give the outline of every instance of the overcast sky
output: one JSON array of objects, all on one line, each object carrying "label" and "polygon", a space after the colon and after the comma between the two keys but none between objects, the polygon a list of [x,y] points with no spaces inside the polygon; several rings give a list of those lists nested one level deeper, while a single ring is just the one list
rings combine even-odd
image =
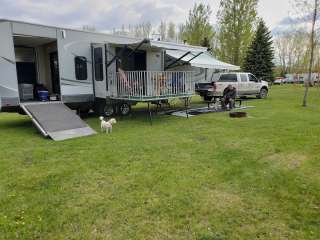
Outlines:
[{"label": "overcast sky", "polygon": [[[0,18],[6,18],[44,24],[78,28],[84,25],[94,26],[100,31],[112,30],[114,28],[121,28],[122,24],[127,25],[133,25],[142,22],[149,21],[154,25],[158,25],[161,20],[170,21],[177,23],[183,23],[188,15],[188,10],[192,7],[195,2],[200,2],[209,3],[213,11],[212,24],[216,23],[215,15],[219,7],[220,0],[204,0],[200,1],[188,0],[0,0]],[[290,9],[290,5],[289,0],[259,0],[258,14],[263,18],[271,29],[276,28],[281,20],[287,17]]]}]

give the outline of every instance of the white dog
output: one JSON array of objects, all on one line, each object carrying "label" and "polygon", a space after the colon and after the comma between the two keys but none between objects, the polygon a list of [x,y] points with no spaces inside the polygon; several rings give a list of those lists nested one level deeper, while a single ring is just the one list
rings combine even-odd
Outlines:
[{"label": "white dog", "polygon": [[105,122],[104,117],[101,116],[99,119],[101,120],[101,132],[111,133],[112,131],[112,125],[116,123],[116,119],[112,118],[108,121],[106,121]]}]

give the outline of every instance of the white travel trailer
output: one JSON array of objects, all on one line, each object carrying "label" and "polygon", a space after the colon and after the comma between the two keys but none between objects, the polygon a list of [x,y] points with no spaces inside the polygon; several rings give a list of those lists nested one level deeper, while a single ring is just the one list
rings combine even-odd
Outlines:
[{"label": "white travel trailer", "polygon": [[[89,32],[22,22],[7,20],[0,20],[0,105],[1,111],[22,111],[29,115],[35,124],[44,135],[59,139],[92,134],[88,127],[75,120],[66,106],[83,111],[94,109],[98,114],[109,116],[117,112],[126,116],[130,111],[130,106],[137,102],[153,102],[166,100],[172,98],[188,98],[194,94],[194,83],[197,77],[207,78],[207,69],[235,70],[239,67],[218,61],[209,54],[206,48],[180,44],[110,35],[101,33]],[[67,115],[79,124],[77,126],[65,126]],[[81,133],[73,129],[81,129],[85,131]],[[40,97],[41,92],[48,94]]]}]

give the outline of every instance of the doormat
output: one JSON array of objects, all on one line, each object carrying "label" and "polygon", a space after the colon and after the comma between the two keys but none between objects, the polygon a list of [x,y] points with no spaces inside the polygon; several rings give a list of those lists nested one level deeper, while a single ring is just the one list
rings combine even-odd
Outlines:
[{"label": "doormat", "polygon": [[[164,114],[169,115],[181,117],[193,117],[198,115],[212,113],[223,112],[227,112],[227,111],[220,108],[212,108],[204,107],[200,108],[188,109],[188,116],[185,110],[173,111],[169,111]],[[237,107],[232,110],[241,110],[255,108],[255,106],[244,106],[242,107]]]}]

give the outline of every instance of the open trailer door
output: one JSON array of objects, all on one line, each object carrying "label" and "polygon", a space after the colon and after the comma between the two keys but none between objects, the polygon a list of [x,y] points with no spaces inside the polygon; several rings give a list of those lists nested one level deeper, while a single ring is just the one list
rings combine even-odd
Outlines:
[{"label": "open trailer door", "polygon": [[19,106],[19,97],[17,77],[17,73],[16,68],[14,47],[13,38],[10,23],[8,22],[0,22],[0,74],[0,104],[1,102],[0,109],[2,104],[2,107]]},{"label": "open trailer door", "polygon": [[105,45],[103,44],[92,44],[92,49],[93,77],[94,89],[95,97],[105,99],[107,95],[107,88],[106,81],[107,77],[106,72],[106,56]]}]

